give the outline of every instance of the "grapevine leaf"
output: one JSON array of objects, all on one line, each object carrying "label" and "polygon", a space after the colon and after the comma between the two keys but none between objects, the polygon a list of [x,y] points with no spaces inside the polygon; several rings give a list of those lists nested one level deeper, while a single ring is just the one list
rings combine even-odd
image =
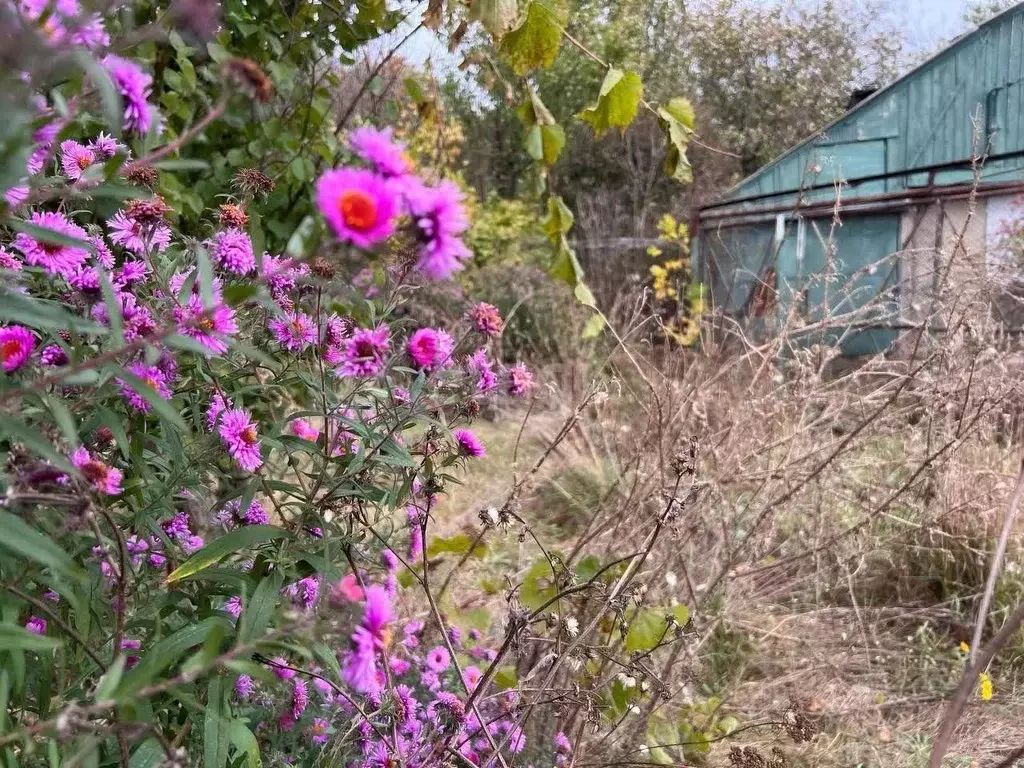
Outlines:
[{"label": "grapevine leaf", "polygon": [[474,0],[470,8],[470,19],[479,22],[492,36],[496,40],[500,39],[515,22],[518,9],[516,0]]},{"label": "grapevine leaf", "polygon": [[559,49],[563,27],[567,19],[567,12],[561,0],[529,0],[525,15],[519,25],[505,34],[500,43],[499,50],[506,61],[519,76],[541,67],[547,68],[553,63]]}]

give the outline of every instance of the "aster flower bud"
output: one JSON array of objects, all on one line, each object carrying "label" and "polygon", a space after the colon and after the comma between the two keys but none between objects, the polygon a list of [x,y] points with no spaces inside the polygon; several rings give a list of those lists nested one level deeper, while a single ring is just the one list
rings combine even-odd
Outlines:
[{"label": "aster flower bud", "polygon": [[235,188],[244,193],[253,197],[266,197],[275,189],[275,183],[261,171],[255,168],[243,168],[238,171],[233,178],[232,182]]},{"label": "aster flower bud", "polygon": [[153,189],[157,186],[159,179],[158,171],[154,168],[136,163],[131,163],[124,168],[123,176],[129,183]]},{"label": "aster flower bud", "polygon": [[227,227],[242,228],[248,224],[249,218],[242,207],[235,204],[227,203],[221,205],[219,209],[219,220],[220,224]]},{"label": "aster flower bud", "polygon": [[249,91],[254,99],[262,103],[269,101],[273,94],[273,85],[266,73],[253,60],[235,57],[227,61],[225,65],[225,74],[245,89]]}]

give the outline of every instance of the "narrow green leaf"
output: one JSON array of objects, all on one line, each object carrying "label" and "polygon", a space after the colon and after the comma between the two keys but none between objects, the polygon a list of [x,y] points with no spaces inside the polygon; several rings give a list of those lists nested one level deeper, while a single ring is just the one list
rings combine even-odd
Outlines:
[{"label": "narrow green leaf", "polygon": [[19,626],[8,624],[0,624],[0,648],[6,651],[18,650],[41,651],[48,651],[59,647],[63,644],[60,639],[43,635],[39,635]]},{"label": "narrow green leaf", "polygon": [[225,715],[228,711],[224,701],[223,686],[224,679],[219,676],[213,676],[209,681],[204,724],[204,765],[208,768],[222,768],[227,762],[230,743],[230,724]]},{"label": "narrow green leaf", "polygon": [[46,459],[55,466],[77,477],[78,470],[73,466],[65,455],[55,449],[39,430],[28,426],[17,419],[4,414],[0,414],[0,437],[12,438],[23,443],[26,447],[39,456]]},{"label": "narrow green leaf", "polygon": [[113,338],[113,346],[117,348],[125,346],[125,341],[123,327],[122,309],[108,275],[105,269],[99,268],[97,270],[100,280],[102,294],[107,311],[108,320]]},{"label": "narrow green leaf", "polygon": [[77,423],[71,411],[62,398],[54,394],[40,396],[67,440],[72,447],[77,447],[79,443]]},{"label": "narrow green leaf", "polygon": [[112,698],[120,683],[125,669],[126,655],[122,653],[118,655],[112,664],[101,678],[96,690],[94,697],[95,701],[105,701]]},{"label": "narrow green leaf", "polygon": [[90,81],[99,93],[104,116],[107,124],[108,131],[115,136],[121,136],[123,117],[123,106],[119,90],[115,88],[109,73],[96,59],[83,49],[75,49],[71,55],[76,64],[84,70],[88,76]]},{"label": "narrow green leaf", "polygon": [[242,720],[235,719],[230,722],[229,729],[230,741],[237,751],[245,755],[247,768],[261,768],[262,764],[259,745],[254,735]]},{"label": "narrow green leaf", "polygon": [[279,528],[261,525],[241,527],[209,543],[193,555],[167,577],[167,581],[172,584],[188,576],[193,575],[218,562],[228,555],[240,549],[252,547],[257,544],[288,537],[287,532]]},{"label": "narrow green leaf", "polygon": [[201,246],[197,250],[197,259],[198,265],[197,270],[200,289],[200,295],[202,299],[202,303],[205,308],[211,308],[214,306],[213,291],[213,267],[207,249]]},{"label": "narrow green leaf", "polygon": [[191,648],[203,643],[216,626],[223,626],[228,623],[222,617],[210,617],[195,624],[188,625],[158,642],[145,654],[137,665],[125,675],[117,695],[124,698],[149,683],[162,671],[178,661],[183,654]]},{"label": "narrow green leaf", "polygon": [[20,323],[30,327],[39,329],[64,330],[101,335],[109,333],[108,329],[95,323],[83,319],[68,312],[54,302],[39,300],[11,290],[7,286],[0,285],[0,320]]},{"label": "narrow green leaf", "polygon": [[280,601],[280,591],[283,581],[283,575],[280,571],[276,570],[262,580],[245,606],[239,622],[238,641],[243,644],[252,642],[262,637]]},{"label": "narrow green leaf", "polygon": [[163,170],[172,171],[206,171],[210,169],[209,163],[200,159],[188,158],[172,159],[162,160],[153,164],[153,167]]},{"label": "narrow green leaf", "polygon": [[145,741],[135,750],[130,759],[129,768],[154,768],[164,762],[165,758],[165,754],[163,749],[158,740],[154,738],[150,738]]}]

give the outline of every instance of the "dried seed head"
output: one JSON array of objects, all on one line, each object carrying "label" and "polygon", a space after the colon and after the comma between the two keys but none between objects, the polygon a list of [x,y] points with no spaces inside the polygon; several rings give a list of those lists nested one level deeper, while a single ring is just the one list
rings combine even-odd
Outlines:
[{"label": "dried seed head", "polygon": [[124,207],[124,212],[127,217],[144,225],[152,225],[162,221],[166,213],[172,209],[158,196],[144,200],[129,200]]},{"label": "dried seed head", "polygon": [[313,262],[311,266],[311,270],[314,275],[322,279],[327,280],[333,279],[336,273],[333,265],[326,259],[322,257],[318,257]]},{"label": "dried seed head", "polygon": [[799,743],[810,741],[816,734],[817,730],[815,724],[802,712],[797,709],[795,704],[791,704],[790,708],[784,713],[783,718],[784,723],[783,728],[787,734],[794,742]]},{"label": "dried seed head", "polygon": [[123,170],[123,176],[129,183],[151,189],[155,189],[159,180],[159,175],[156,169],[152,167],[131,163]]},{"label": "dried seed head", "polygon": [[253,60],[235,57],[227,61],[225,65],[226,75],[245,89],[249,91],[254,99],[263,103],[269,101],[273,94],[273,85],[266,73]]},{"label": "dried seed head", "polygon": [[235,204],[227,203],[220,206],[219,221],[222,225],[239,229],[243,228],[248,224],[249,218],[242,207]]},{"label": "dried seed head", "polygon": [[252,197],[264,197],[274,190],[276,184],[261,171],[255,168],[241,168],[233,178],[233,185],[240,191]]}]

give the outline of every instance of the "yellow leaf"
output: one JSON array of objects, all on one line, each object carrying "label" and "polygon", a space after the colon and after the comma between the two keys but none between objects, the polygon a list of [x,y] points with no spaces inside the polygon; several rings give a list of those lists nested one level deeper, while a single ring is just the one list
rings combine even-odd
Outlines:
[{"label": "yellow leaf", "polygon": [[983,672],[979,676],[980,685],[979,688],[979,694],[981,699],[987,701],[991,699],[993,694],[993,684],[989,675]]}]

